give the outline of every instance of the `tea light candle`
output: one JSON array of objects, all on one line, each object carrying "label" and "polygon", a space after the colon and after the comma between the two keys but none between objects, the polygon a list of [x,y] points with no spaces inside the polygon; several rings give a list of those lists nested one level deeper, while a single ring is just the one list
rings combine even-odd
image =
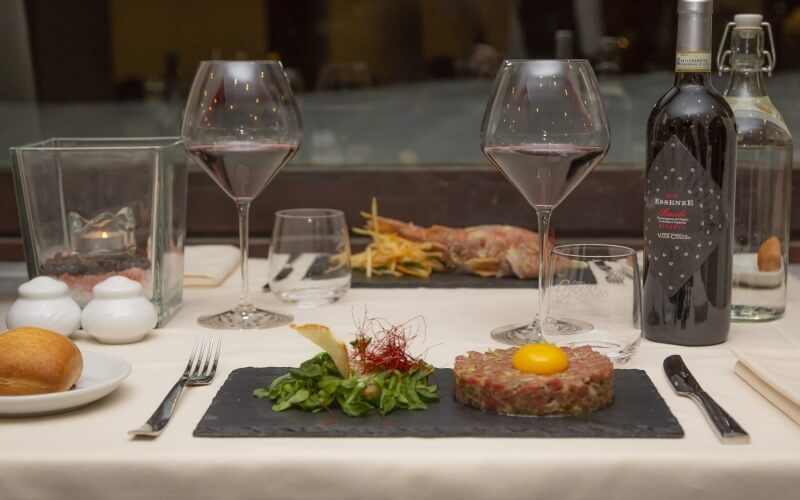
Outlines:
[{"label": "tea light candle", "polygon": [[106,231],[98,230],[85,233],[79,235],[77,248],[80,254],[88,256],[92,255],[125,252],[127,249],[125,233],[121,231]]}]

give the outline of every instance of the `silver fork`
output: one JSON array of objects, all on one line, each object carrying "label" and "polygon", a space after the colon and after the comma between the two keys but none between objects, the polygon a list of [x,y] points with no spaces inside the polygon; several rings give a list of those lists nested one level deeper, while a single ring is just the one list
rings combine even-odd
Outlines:
[{"label": "silver fork", "polygon": [[182,375],[167,394],[162,402],[145,424],[136,429],[128,431],[128,435],[155,437],[161,433],[171,418],[180,396],[185,386],[196,386],[207,385],[211,383],[215,375],[220,352],[221,340],[203,339],[202,344],[198,338],[194,344],[188,363]]}]

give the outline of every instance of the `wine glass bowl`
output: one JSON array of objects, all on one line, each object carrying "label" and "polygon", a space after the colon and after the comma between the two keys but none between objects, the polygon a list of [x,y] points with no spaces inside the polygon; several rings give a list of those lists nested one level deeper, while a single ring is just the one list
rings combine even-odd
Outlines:
[{"label": "wine glass bowl", "polygon": [[[511,183],[537,212],[539,233],[539,316],[543,317],[542,306],[547,273],[546,239],[552,212],[572,191],[605,155],[610,143],[609,127],[594,73],[590,64],[584,60],[506,60],[501,66],[494,82],[481,127],[481,148],[489,160]],[[517,345],[544,340],[539,323],[535,320],[529,324],[504,326],[492,331],[492,338],[503,343]],[[564,328],[575,328],[576,324],[565,324]]]},{"label": "wine glass bowl", "polygon": [[185,148],[197,158],[200,166],[236,204],[238,208],[241,258],[242,289],[238,305],[232,309],[222,313],[203,316],[198,319],[198,323],[212,328],[233,329],[265,328],[285,324],[292,320],[291,316],[258,309],[250,303],[248,288],[248,218],[250,204],[264,189],[279,171],[294,155],[299,147],[302,135],[301,120],[288,79],[279,61],[203,61],[199,66],[188,97],[182,120],[181,135]]}]

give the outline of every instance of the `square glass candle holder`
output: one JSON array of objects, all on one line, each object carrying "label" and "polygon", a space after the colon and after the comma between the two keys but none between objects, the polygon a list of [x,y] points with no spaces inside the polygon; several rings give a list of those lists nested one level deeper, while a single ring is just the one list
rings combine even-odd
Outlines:
[{"label": "square glass candle holder", "polygon": [[159,309],[159,325],[163,325],[178,309],[182,302],[183,274],[183,249],[185,240],[188,156],[178,138],[106,139],[77,139],[56,138],[11,149],[14,182],[29,277],[48,275],[67,283],[72,296],[82,307],[91,299],[93,286],[111,275],[122,275],[140,282],[147,296]]}]

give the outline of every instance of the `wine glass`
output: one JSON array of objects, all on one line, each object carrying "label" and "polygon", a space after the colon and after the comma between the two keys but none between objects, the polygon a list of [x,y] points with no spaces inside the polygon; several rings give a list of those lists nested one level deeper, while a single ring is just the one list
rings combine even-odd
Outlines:
[{"label": "wine glass", "polygon": [[238,209],[241,257],[241,293],[238,304],[232,309],[220,313],[201,316],[197,322],[204,326],[221,329],[246,329],[274,327],[289,323],[291,316],[257,308],[250,302],[248,282],[248,216],[251,203],[297,151],[301,140],[302,128],[300,117],[288,79],[280,62],[272,61],[203,61],[200,65],[195,76],[183,115],[181,137],[187,150],[197,157],[202,168],[235,203]]},{"label": "wine glass", "polygon": [[[605,155],[610,143],[609,128],[593,70],[587,60],[505,60],[497,73],[484,116],[481,131],[481,149],[489,160],[517,189],[536,211],[538,219],[539,243],[539,319],[527,324],[502,326],[492,331],[492,338],[502,343],[514,345],[545,341],[541,329],[540,321],[544,321],[544,294],[547,283],[548,262],[546,244],[552,212]],[[577,320],[559,319],[557,325],[547,325],[564,330],[584,329],[590,326]]]}]

